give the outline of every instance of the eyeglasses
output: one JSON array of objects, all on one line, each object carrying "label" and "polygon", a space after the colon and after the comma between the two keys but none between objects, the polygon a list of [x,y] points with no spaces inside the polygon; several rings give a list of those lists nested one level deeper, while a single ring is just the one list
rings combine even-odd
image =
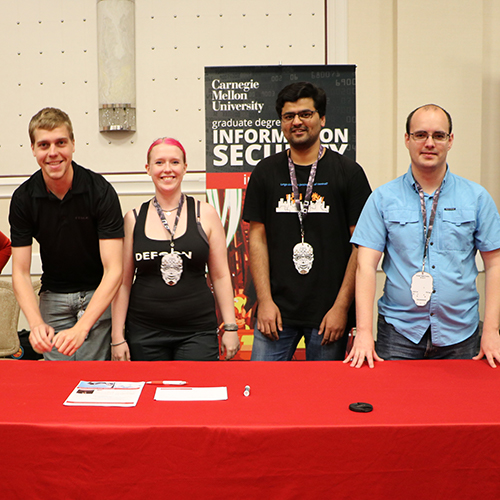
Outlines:
[{"label": "eyeglasses", "polygon": [[451,135],[448,133],[438,131],[431,134],[425,131],[418,131],[410,134],[416,142],[422,142],[427,141],[430,135],[434,142],[445,142]]},{"label": "eyeglasses", "polygon": [[303,121],[311,119],[314,114],[318,110],[305,110],[295,113],[289,112],[291,113],[286,113],[282,115],[282,122],[290,122],[294,120],[297,115],[301,121]]}]

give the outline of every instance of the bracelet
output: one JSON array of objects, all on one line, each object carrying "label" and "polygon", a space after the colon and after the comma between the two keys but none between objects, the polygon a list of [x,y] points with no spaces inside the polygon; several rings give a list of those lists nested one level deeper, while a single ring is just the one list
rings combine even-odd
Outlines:
[{"label": "bracelet", "polygon": [[121,345],[127,342],[127,340],[123,340],[123,341],[116,343],[112,343],[110,344],[112,347]]},{"label": "bracelet", "polygon": [[224,324],[223,329],[227,332],[234,331],[238,331],[238,326],[236,323],[233,323],[229,324]]}]

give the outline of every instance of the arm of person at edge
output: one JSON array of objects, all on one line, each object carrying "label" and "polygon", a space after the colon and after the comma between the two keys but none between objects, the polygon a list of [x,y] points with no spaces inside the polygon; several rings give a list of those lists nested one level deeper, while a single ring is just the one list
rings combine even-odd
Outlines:
[{"label": "arm of person at edge", "polygon": [[116,239],[100,239],[99,244],[101,260],[103,265],[103,276],[100,283],[96,289],[83,315],[72,328],[58,332],[53,338],[52,343],[62,355],[72,356],[81,346],[85,340],[90,330],[110,304],[118,289],[122,278],[122,262],[123,238]]},{"label": "arm of person at edge", "polygon": [[379,361],[384,361],[376,354],[373,333],[373,314],[376,289],[376,276],[377,266],[382,256],[382,252],[365,247],[360,246],[358,249],[356,279],[355,277],[356,289],[355,293],[356,303],[356,318],[357,328],[352,349],[347,356],[343,363],[351,362],[350,367],[360,368],[366,360],[370,368],[374,368],[374,360]]},{"label": "arm of person at edge", "polygon": [[0,273],[7,263],[11,255],[11,243],[9,238],[0,231]]},{"label": "arm of person at edge", "polygon": [[[225,324],[236,324],[234,305],[234,297],[230,271],[228,263],[225,232],[219,217],[217,213],[213,207],[207,203],[201,203],[200,221],[209,241],[209,246],[208,269],[215,295],[223,320]],[[239,336],[237,331],[227,331],[222,334],[221,342],[221,346],[223,353],[225,350],[225,360],[230,360],[236,355],[240,348]]]},{"label": "arm of person at edge", "polygon": [[485,266],[485,309],[482,335],[479,354],[472,359],[479,360],[486,356],[488,362],[491,367],[496,368],[496,362],[500,363],[500,336],[499,332],[500,324],[500,249],[488,252],[480,252]]},{"label": "arm of person at edge", "polygon": [[34,350],[39,353],[50,351],[52,348],[52,340],[54,336],[54,329],[44,322],[33,287],[30,273],[32,253],[32,245],[21,247],[12,247],[12,280],[14,292],[17,300],[29,324],[30,330],[29,340]]},{"label": "arm of person at edge", "polygon": [[[338,340],[344,335],[347,322],[348,312],[354,298],[356,265],[357,265],[357,249],[353,244],[350,258],[348,262],[341,287],[333,305],[325,315],[320,325],[318,335],[324,334],[321,345],[326,345],[334,342]],[[355,226],[351,226],[350,231],[351,237],[354,231]]]},{"label": "arm of person at edge", "polygon": [[135,271],[135,266],[133,254],[133,233],[135,225],[135,216],[133,211],[128,211],[124,218],[124,227],[125,235],[123,247],[123,277],[119,288],[112,302],[112,321],[111,344],[121,344],[111,346],[111,359],[114,361],[131,361],[129,347],[125,339],[125,334],[124,330],[132,284]]},{"label": "arm of person at edge", "polygon": [[257,327],[261,333],[271,340],[279,340],[279,331],[282,331],[282,319],[280,311],[278,307],[273,300],[271,293],[269,266],[269,257],[266,232],[264,223],[250,221],[249,246],[250,268],[257,296],[258,307],[257,308]]}]

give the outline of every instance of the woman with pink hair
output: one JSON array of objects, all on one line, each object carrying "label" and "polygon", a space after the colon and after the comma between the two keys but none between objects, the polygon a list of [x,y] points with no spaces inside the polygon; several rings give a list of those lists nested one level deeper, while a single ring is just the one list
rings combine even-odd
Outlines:
[{"label": "woman with pink hair", "polygon": [[[226,352],[226,359],[231,359],[240,348],[234,310],[232,285],[228,264],[224,230],[215,209],[210,205],[182,193],[181,184],[187,167],[185,150],[180,142],[169,137],[155,140],[148,150],[146,170],[155,185],[155,197],[125,214],[124,267],[123,282],[112,304],[112,360],[219,360],[219,346],[214,294],[220,309],[225,326],[220,345]],[[214,293],[208,287],[206,276],[207,265]]]}]

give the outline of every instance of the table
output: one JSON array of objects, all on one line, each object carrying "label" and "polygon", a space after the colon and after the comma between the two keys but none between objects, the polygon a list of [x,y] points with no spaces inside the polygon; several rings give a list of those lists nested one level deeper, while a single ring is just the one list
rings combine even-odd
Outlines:
[{"label": "table", "polygon": [[[500,368],[491,369],[485,361],[384,361],[373,368],[354,369],[339,362],[131,362],[74,362],[0,361],[0,494],[2,498],[99,499],[213,498],[332,499],[352,498],[387,499],[491,499],[500,497]],[[229,400],[212,402],[154,402],[154,386],[145,386],[136,408],[66,407],[62,403],[80,380],[137,380],[186,379],[193,386],[228,386]],[[373,403],[373,413],[352,413],[347,405],[359,401]],[[243,397],[244,385],[251,385],[251,396]]]}]

